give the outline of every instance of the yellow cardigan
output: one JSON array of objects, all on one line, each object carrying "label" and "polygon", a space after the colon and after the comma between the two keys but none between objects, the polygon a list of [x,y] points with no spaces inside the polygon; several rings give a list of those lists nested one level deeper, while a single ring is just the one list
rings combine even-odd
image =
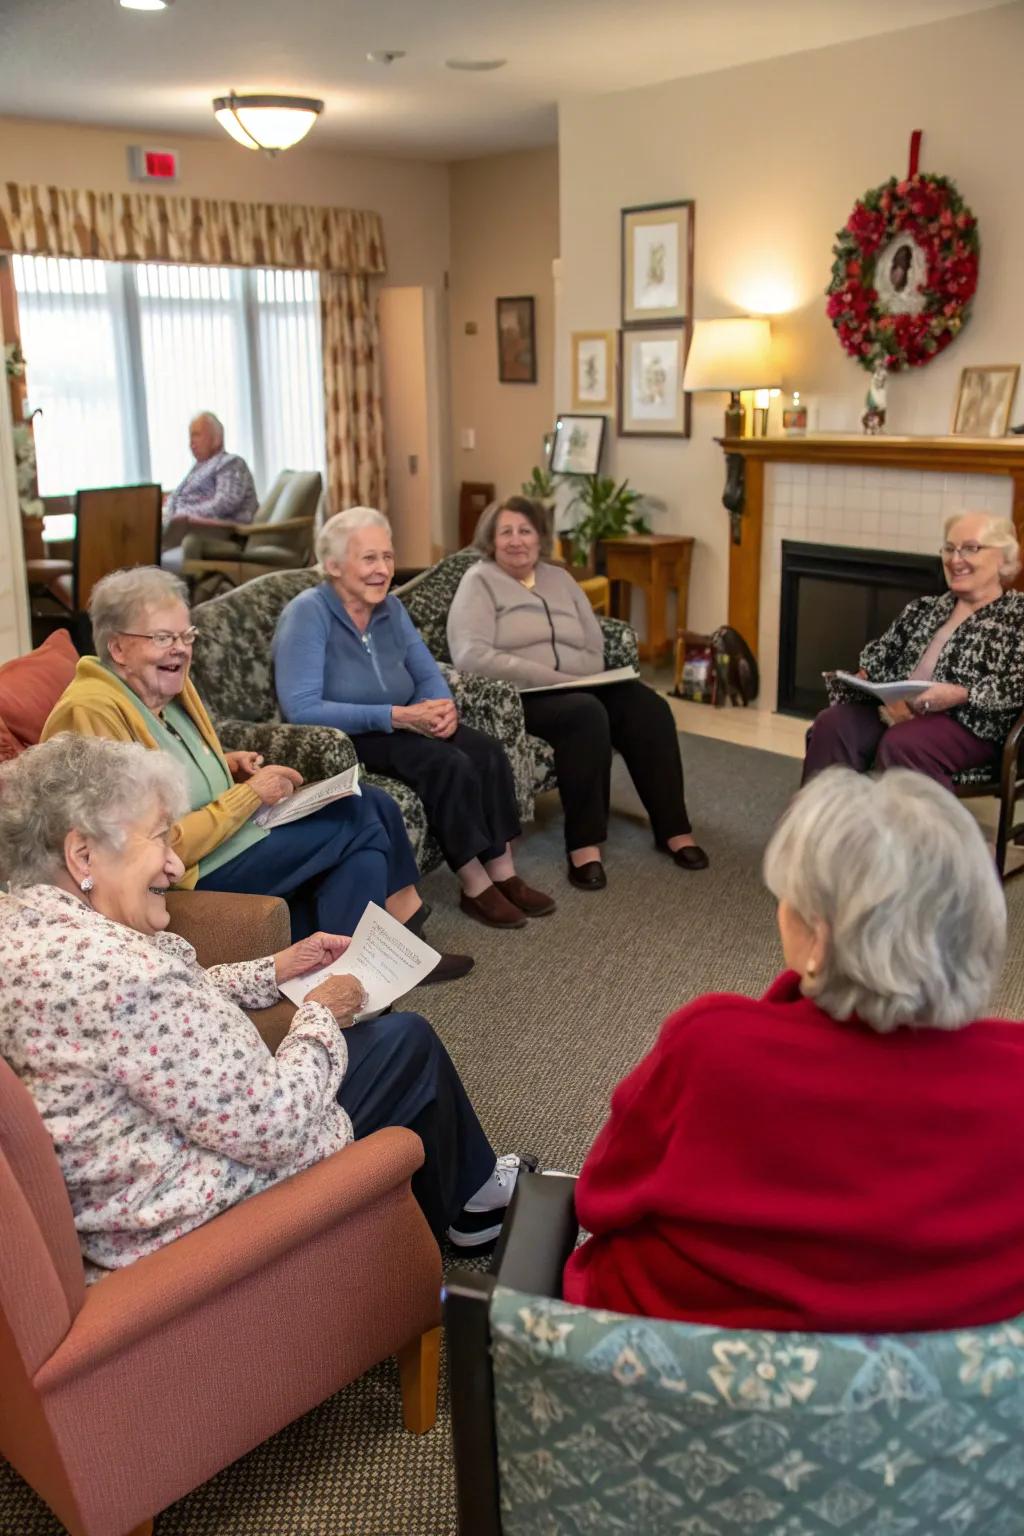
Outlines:
[{"label": "yellow cardigan", "polygon": [[[40,740],[45,740],[62,731],[122,741],[136,741],[152,750],[160,750],[142,715],[109,672],[96,658],[86,657],[79,660],[74,679],[56,703],[44,726]],[[187,867],[179,887],[190,889],[197,883],[199,861],[237,831],[261,804],[259,796],[247,784],[236,784],[205,806],[187,814],[172,827],[171,845]],[[226,766],[223,751],[202,701],[188,677],[179,700],[207,744]]]}]

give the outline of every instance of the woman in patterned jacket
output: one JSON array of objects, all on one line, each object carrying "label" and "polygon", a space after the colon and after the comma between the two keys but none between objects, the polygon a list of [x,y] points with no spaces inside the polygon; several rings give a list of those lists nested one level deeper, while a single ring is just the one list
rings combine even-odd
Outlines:
[{"label": "woman in patterned jacket", "polygon": [[322,967],[344,953],[349,938],[319,931],[270,958],[202,970],[186,940],[169,933],[165,891],[181,877],[183,863],[170,844],[171,827],[186,803],[184,772],[166,755],[132,744],[62,733],[0,768],[0,877],[12,890],[0,899],[0,1052],[27,1085],[55,1144],[88,1272],[124,1267],[237,1203],[385,1125],[407,1125],[422,1137],[426,1160],[411,1185],[434,1233],[469,1248],[497,1236],[519,1165],[515,1157],[496,1159],[452,1063],[427,1021],[414,1013],[392,1013],[353,1025],[366,994],[355,977],[333,974],[308,993],[275,1057],[270,1054],[242,1007],[264,1008],[278,1000],[278,983]]},{"label": "woman in patterned jacket", "polygon": [[833,677],[829,679],[830,706],[818,715],[809,733],[803,773],[804,782],[829,765],[840,764],[862,771],[900,766],[921,771],[951,789],[955,774],[988,769],[1024,704],[1024,593],[1005,590],[1021,567],[1017,537],[1011,522],[973,511],[947,519],[941,551],[948,592],[940,597],[922,597],[910,603],[881,637],[866,646],[860,657],[860,675],[875,683],[921,679],[931,685],[910,701],[889,703],[880,709],[871,697]]}]

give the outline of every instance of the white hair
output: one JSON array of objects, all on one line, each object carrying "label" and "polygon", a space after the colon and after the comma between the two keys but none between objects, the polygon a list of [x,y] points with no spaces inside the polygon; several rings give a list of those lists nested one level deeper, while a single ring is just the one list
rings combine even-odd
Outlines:
[{"label": "white hair", "polygon": [[96,653],[103,661],[109,654],[109,642],[116,634],[129,631],[137,625],[146,609],[175,602],[188,606],[189,596],[187,587],[177,576],[158,567],[143,566],[114,571],[103,577],[93,587],[89,602],[89,613]]},{"label": "white hair", "polygon": [[958,522],[967,517],[983,517],[983,530],[979,537],[980,541],[999,549],[1002,557],[998,574],[1005,584],[1011,582],[1021,568],[1020,547],[1015,526],[1010,520],[990,513],[966,509],[946,517],[943,526],[943,537],[948,541],[951,528]]},{"label": "white hair", "polygon": [[845,768],[831,768],[817,776],[797,794],[771,839],[764,857],[764,881],[777,900],[785,900],[806,924],[825,923],[829,934],[827,957],[819,974],[802,982],[803,991],[836,1020],[856,1016],[883,1034],[905,1024],[955,1030],[985,1013],[1002,964],[1006,935],[1006,905],[992,855],[973,816],[949,791],[917,772],[893,768],[877,778]]},{"label": "white hair", "polygon": [[0,878],[15,888],[40,883],[51,883],[65,867],[64,840],[73,829],[114,850],[122,848],[128,830],[155,802],[173,823],[188,809],[184,769],[167,754],[129,743],[62,732],[0,766]]},{"label": "white hair", "polygon": [[383,528],[391,537],[391,525],[387,517],[376,509],[362,506],[357,506],[335,514],[324,523],[317,536],[316,543],[316,555],[321,567],[328,558],[340,563],[344,560],[350,535],[358,529],[366,527]]},{"label": "white hair", "polygon": [[214,430],[215,438],[223,448],[225,433],[223,424],[214,412],[207,410],[201,410],[193,417],[193,421],[202,420],[208,422]]}]

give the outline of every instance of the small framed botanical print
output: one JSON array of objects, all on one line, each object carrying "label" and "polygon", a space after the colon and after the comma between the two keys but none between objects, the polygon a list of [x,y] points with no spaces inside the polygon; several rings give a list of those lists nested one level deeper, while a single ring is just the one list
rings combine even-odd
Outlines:
[{"label": "small framed botanical print", "polygon": [[688,328],[674,326],[621,332],[620,336],[618,426],[618,436],[665,436],[690,437],[690,396],[683,393],[682,384],[687,346]]},{"label": "small framed botanical print", "polygon": [[573,407],[577,410],[600,408],[611,409],[614,397],[614,347],[615,333],[606,331],[572,332],[571,343]]},{"label": "small framed botanical print", "polygon": [[567,415],[557,417],[549,462],[550,471],[554,474],[577,475],[594,475],[599,471],[605,428],[604,415],[579,414]]},{"label": "small framed botanical print", "polygon": [[623,328],[690,322],[692,318],[694,225],[694,201],[686,201],[622,209],[621,314]]},{"label": "small framed botanical print", "polygon": [[1020,370],[1017,364],[972,366],[962,368],[952,430],[953,434],[977,437],[1001,437],[1006,434]]}]

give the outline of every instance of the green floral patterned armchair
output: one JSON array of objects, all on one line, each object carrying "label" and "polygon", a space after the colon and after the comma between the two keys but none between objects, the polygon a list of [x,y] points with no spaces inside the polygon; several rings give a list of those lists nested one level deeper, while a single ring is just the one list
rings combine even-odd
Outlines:
[{"label": "green floral patterned armchair", "polygon": [[[450,607],[464,572],[481,557],[475,550],[465,549],[444,559],[406,584],[397,591],[432,653],[442,663],[452,663],[447,637],[447,620]],[[598,616],[605,640],[605,666],[609,670],[628,665],[639,666],[636,634],[629,624],[619,620]],[[549,744],[535,737],[528,737],[534,763],[534,793],[556,788],[552,750]]]},{"label": "green floral patterned armchair", "polygon": [[[322,726],[282,723],[273,684],[271,642],[280,612],[295,595],[319,581],[315,570],[294,570],[264,575],[193,609],[193,621],[199,631],[191,673],[207,705],[223,745],[228,749],[258,751],[268,760],[295,767],[309,781],[339,773],[356,761],[352,742],[342,731]],[[533,818],[535,766],[518,694],[510,684],[462,674],[442,662],[442,668],[465,722],[501,740],[513,769],[520,815],[525,822]],[[369,774],[367,780],[386,790],[400,804],[420,870],[425,873],[441,863],[440,850],[427,828],[423,806],[413,791],[399,781]]]},{"label": "green floral patterned armchair", "polygon": [[[873,1336],[762,1332],[664,1322],[582,1309],[552,1298],[576,1227],[565,1209],[574,1181],[522,1175],[497,1278],[467,1271],[449,1277],[447,1315],[461,1529],[476,1536],[927,1536],[1020,1536],[1024,1531],[1024,1319],[948,1332]],[[520,1216],[526,1213],[527,1252],[518,1244]],[[560,1239],[544,1241],[552,1213]]]}]

